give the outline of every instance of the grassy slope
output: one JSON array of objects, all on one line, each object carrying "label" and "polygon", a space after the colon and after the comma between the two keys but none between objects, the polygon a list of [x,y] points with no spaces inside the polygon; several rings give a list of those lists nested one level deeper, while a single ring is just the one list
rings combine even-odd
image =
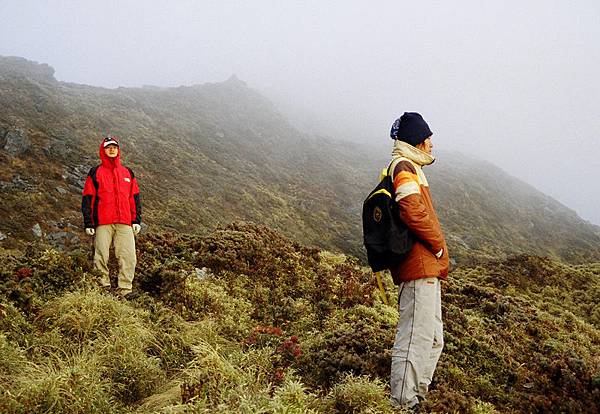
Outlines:
[{"label": "grassy slope", "polygon": [[[22,129],[31,137],[32,147],[28,153],[15,158],[0,150],[0,181],[11,182],[17,174],[28,184],[24,187],[0,189],[0,231],[10,236],[2,244],[15,246],[20,240],[33,238],[30,228],[39,222],[47,233],[80,226],[80,187],[71,177],[79,171],[85,175],[90,166],[96,164],[98,135],[109,132],[123,136],[124,161],[136,171],[143,189],[144,219],[153,231],[166,229],[203,234],[216,226],[241,218],[268,225],[301,242],[364,257],[361,240],[360,209],[363,198],[375,184],[377,172],[386,162],[386,150],[364,147],[305,135],[293,128],[266,99],[236,79],[217,84],[175,88],[131,88],[105,89],[54,81],[50,67],[16,59],[0,58],[0,130]],[[600,237],[594,228],[563,206],[490,165],[455,154],[440,154],[438,161],[428,169],[436,202],[454,258],[463,263],[515,253],[529,253],[554,256],[574,263],[600,260]],[[68,191],[64,194],[58,193],[57,186]]]},{"label": "grassy slope", "polygon": [[[360,253],[356,202],[363,194],[354,184],[356,180],[366,181],[367,168],[356,164],[357,147],[323,139],[318,141],[295,130],[279,115],[268,101],[239,81],[233,80],[219,84],[159,90],[151,88],[110,90],[56,82],[52,78],[21,74],[24,68],[9,69],[0,67],[0,105],[7,110],[0,113],[0,127],[10,130],[20,128],[30,135],[33,146],[23,157],[11,157],[0,151],[0,180],[8,182],[18,173],[34,187],[30,190],[3,191],[0,214],[5,218],[16,209],[25,212],[1,229],[15,240],[32,237],[28,230],[39,221],[45,230],[56,231],[48,220],[69,222],[79,226],[79,190],[62,177],[79,166],[85,171],[97,162],[98,137],[108,132],[123,136],[124,161],[135,170],[142,186],[145,203],[145,221],[155,229],[171,229],[204,232],[216,225],[244,219],[265,223],[305,242]],[[57,185],[70,190],[66,195],[56,193]]]},{"label": "grassy slope", "polygon": [[516,178],[507,174],[493,164],[455,153],[442,153],[438,155],[435,163],[427,171],[440,218],[453,248],[454,256],[459,260],[468,255],[482,257],[495,258],[518,254],[531,254],[556,257],[572,263],[583,263],[591,261],[598,261],[597,254],[600,244],[596,227],[578,217],[576,213],[555,200]]},{"label": "grassy slope", "polygon": [[[56,82],[50,67],[0,58],[0,129],[23,129],[33,141],[29,153],[15,158],[0,151],[0,181],[10,182],[18,173],[27,185],[1,191],[0,218],[9,243],[31,237],[28,229],[38,221],[46,231],[55,231],[61,222],[79,223],[79,191],[67,175],[95,163],[96,136],[107,131],[123,135],[126,159],[143,181],[146,215],[154,233],[140,237],[137,287],[146,293],[132,304],[96,291],[86,252],[61,253],[39,244],[12,251],[0,249],[0,412],[172,412],[182,408],[194,412],[389,412],[386,385],[397,310],[380,303],[372,277],[354,259],[303,246],[267,228],[241,224],[207,234],[208,228],[243,217],[277,228],[293,240],[361,254],[358,206],[373,182],[372,172],[385,163],[385,158],[355,146],[308,138],[289,126],[264,99],[236,79],[220,84],[160,90],[155,88],[110,90]],[[550,255],[576,263],[599,261],[598,231],[563,206],[486,163],[451,154],[442,154],[429,170],[434,196],[454,254],[460,264],[444,287],[446,345],[427,408],[439,412],[596,412],[600,391],[600,313],[600,269],[598,264],[571,265],[527,255],[511,257],[511,252]],[[168,228],[205,235],[174,236],[155,231]],[[56,185],[68,189],[66,195],[56,191]],[[208,277],[195,270],[207,266]],[[388,279],[388,296],[396,295]]]},{"label": "grassy slope", "polygon": [[[133,302],[121,302],[93,287],[92,274],[85,253],[62,253],[33,246],[25,255],[2,251],[0,298],[0,381],[2,412],[172,412],[183,409],[193,412],[268,413],[299,412],[346,413],[389,412],[386,387],[396,316],[395,306],[382,305],[372,276],[350,258],[304,247],[267,228],[240,223],[203,236],[145,235],[138,242],[140,262],[136,284],[145,294]],[[426,407],[433,412],[487,413],[502,412],[597,412],[600,393],[600,319],[597,304],[600,300],[600,264],[574,266],[532,256],[518,256],[510,259],[456,270],[443,288],[446,345]],[[388,295],[393,298],[397,292],[387,277]],[[208,267],[207,275],[197,271],[200,267]]]}]

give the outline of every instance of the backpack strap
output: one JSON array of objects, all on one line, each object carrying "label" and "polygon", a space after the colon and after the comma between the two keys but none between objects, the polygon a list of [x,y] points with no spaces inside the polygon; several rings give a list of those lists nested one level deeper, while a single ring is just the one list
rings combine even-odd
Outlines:
[{"label": "backpack strap", "polygon": [[384,178],[386,176],[390,176],[393,183],[393,175],[395,168],[399,162],[405,159],[406,158],[400,157],[396,157],[391,160],[391,161],[387,168],[382,171],[381,175],[380,180]]}]

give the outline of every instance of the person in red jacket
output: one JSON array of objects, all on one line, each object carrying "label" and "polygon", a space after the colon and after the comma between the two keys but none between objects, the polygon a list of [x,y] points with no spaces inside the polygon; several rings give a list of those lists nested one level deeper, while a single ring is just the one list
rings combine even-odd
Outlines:
[{"label": "person in red jacket", "polygon": [[392,405],[418,413],[420,402],[426,395],[443,348],[443,331],[440,281],[447,279],[449,263],[448,248],[432,200],[428,182],[422,168],[431,164],[436,160],[432,155],[431,130],[419,113],[406,112],[394,122],[390,134],[394,141],[392,168],[395,200],[398,204],[400,217],[415,238],[414,245],[400,264],[390,270],[395,284],[399,285],[399,320],[392,355],[390,388]]},{"label": "person in red jacket", "polygon": [[115,253],[119,264],[118,287],[118,294],[125,297],[131,294],[136,262],[135,239],[134,234],[138,234],[141,228],[141,208],[140,193],[136,178],[132,170],[121,165],[120,160],[121,153],[118,139],[113,136],[108,136],[102,140],[99,150],[101,164],[92,168],[89,172],[83,190],[82,209],[85,231],[90,236],[95,236],[94,243],[94,265],[102,274],[100,282],[101,286],[110,290],[111,286],[108,265],[110,246],[114,244]]}]

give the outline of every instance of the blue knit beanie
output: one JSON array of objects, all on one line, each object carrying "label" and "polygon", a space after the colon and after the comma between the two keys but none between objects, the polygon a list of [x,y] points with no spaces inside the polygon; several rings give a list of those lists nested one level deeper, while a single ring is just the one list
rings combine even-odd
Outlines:
[{"label": "blue knit beanie", "polygon": [[391,128],[390,135],[392,139],[403,141],[415,146],[419,144],[432,135],[430,128],[421,115],[415,112],[405,112],[400,118],[396,119]]}]

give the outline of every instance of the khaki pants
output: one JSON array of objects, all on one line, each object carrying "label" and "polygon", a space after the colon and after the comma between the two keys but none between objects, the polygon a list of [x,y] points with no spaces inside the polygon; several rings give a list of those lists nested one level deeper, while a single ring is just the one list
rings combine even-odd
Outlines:
[{"label": "khaki pants", "polygon": [[441,307],[441,290],[439,278],[426,278],[402,283],[399,288],[399,319],[395,341],[392,351],[391,376],[391,403],[395,406],[411,407],[418,403],[418,397],[425,398],[435,369],[443,348],[443,329]]},{"label": "khaki pants", "polygon": [[131,226],[122,224],[99,225],[96,230],[94,243],[95,247],[94,262],[95,268],[99,270],[102,274],[100,282],[102,286],[109,287],[110,283],[108,264],[110,247],[114,243],[115,252],[119,265],[118,283],[119,293],[124,294],[131,293],[136,263],[136,259],[135,240],[133,230]]}]

